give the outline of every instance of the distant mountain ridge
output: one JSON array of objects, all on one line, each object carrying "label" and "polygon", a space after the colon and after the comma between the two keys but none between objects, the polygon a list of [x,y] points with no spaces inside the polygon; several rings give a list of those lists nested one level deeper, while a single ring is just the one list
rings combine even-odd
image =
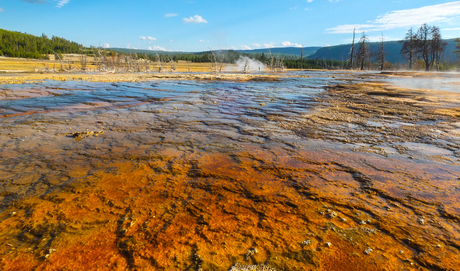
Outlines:
[{"label": "distant mountain ridge", "polygon": [[[342,44],[344,45],[339,45],[323,47],[304,47],[303,57],[307,59],[330,60],[346,61],[349,57],[351,44]],[[245,54],[265,54],[267,57],[270,52],[276,56],[282,55],[300,57],[302,48],[298,47],[282,47],[278,48],[270,48],[247,50],[230,50]],[[400,53],[402,45],[400,41],[389,41],[384,42],[385,60],[393,64],[398,63],[403,63],[407,62]],[[110,50],[121,51],[127,53],[158,54],[162,55],[185,54],[200,54],[210,51],[196,52],[181,52],[159,51],[115,48],[110,48]],[[447,42],[442,59],[442,61],[449,61],[454,62],[457,60],[457,56],[454,52],[456,49],[456,39],[448,39],[444,42]],[[369,46],[371,53],[375,54],[378,50],[379,42],[370,42]],[[359,44],[354,47],[358,48]],[[375,60],[375,56],[371,59]]]},{"label": "distant mountain ridge", "polygon": [[[270,51],[274,55],[283,55],[300,56],[302,48],[298,47],[281,47],[277,48],[269,48],[246,50],[224,50],[223,51],[233,51],[245,54],[270,54]],[[205,52],[209,52],[209,50],[205,51],[196,52],[176,51],[167,51],[147,50],[143,49],[121,48],[109,48],[107,49],[126,53],[149,54],[169,55],[178,54],[201,54]],[[316,46],[318,47],[304,47],[303,57],[306,57],[315,53],[322,47]],[[213,50],[216,52],[221,51],[223,50]]]},{"label": "distant mountain ridge", "polygon": [[[269,54],[270,52],[275,55],[288,55],[301,56],[302,47],[282,47],[280,48],[266,48],[262,49],[242,50],[236,50],[237,52],[250,54],[253,53],[259,53]],[[304,47],[303,50],[303,56],[306,57],[315,54],[318,50],[322,48],[323,47]]]}]

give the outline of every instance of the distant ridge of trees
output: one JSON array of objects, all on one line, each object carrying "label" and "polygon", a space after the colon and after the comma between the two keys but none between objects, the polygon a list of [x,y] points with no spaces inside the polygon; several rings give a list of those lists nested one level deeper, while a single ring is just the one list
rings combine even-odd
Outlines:
[{"label": "distant ridge of trees", "polygon": [[[321,59],[334,60],[345,60],[349,59],[350,50],[351,44],[343,44],[334,46],[324,47],[320,49],[314,54],[308,56],[308,59],[316,59],[323,60]],[[401,54],[402,45],[400,41],[385,41],[384,43],[386,55],[385,60],[393,64],[399,63],[401,64],[406,63],[406,61]],[[456,47],[456,39],[446,39],[443,41],[447,42],[442,59],[446,61],[453,62],[457,61],[457,56],[454,52]],[[378,52],[378,48],[381,42],[369,42],[369,48],[371,52]],[[374,62],[376,60],[376,56],[371,58]]]},{"label": "distant ridge of trees", "polygon": [[40,59],[48,59],[48,54],[58,54],[81,53],[83,46],[75,42],[69,41],[63,38],[52,36],[50,40],[44,33],[39,37],[29,34],[0,29],[0,56],[16,57]]}]

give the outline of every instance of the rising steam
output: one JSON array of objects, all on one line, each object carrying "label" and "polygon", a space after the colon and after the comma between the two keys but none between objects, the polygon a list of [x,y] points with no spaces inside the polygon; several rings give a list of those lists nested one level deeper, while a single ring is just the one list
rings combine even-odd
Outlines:
[{"label": "rising steam", "polygon": [[265,71],[266,67],[266,65],[261,62],[257,60],[255,60],[245,56],[240,56],[240,58],[234,63],[237,65],[230,65],[226,67],[225,71],[231,71],[236,72],[234,71],[243,72],[261,72]]}]

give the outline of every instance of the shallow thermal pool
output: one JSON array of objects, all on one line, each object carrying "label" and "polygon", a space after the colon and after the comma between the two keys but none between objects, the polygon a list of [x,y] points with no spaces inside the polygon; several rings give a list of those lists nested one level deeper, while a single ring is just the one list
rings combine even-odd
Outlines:
[{"label": "shallow thermal pool", "polygon": [[[265,265],[275,270],[401,270],[441,268],[454,268],[459,263],[460,233],[460,172],[456,128],[443,119],[442,125],[418,138],[409,133],[420,123],[416,118],[404,121],[392,115],[349,118],[360,112],[353,103],[341,103],[324,87],[369,82],[386,82],[385,78],[364,79],[345,73],[322,73],[271,81],[228,82],[218,81],[154,81],[137,83],[51,82],[0,86],[0,237],[1,269],[68,269],[222,270],[240,270],[246,265]],[[441,121],[427,119],[423,125],[440,125]]]}]

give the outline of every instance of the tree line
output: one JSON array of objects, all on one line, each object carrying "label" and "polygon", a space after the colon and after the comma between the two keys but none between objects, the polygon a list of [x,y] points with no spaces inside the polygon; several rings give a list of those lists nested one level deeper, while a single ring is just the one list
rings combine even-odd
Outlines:
[{"label": "tree line", "polygon": [[49,38],[44,34],[39,37],[33,35],[0,29],[0,55],[4,56],[41,59],[49,59],[48,54],[59,54],[78,53],[82,52],[83,45],[73,42],[72,42],[65,39],[53,36]]},{"label": "tree line", "polygon": [[437,71],[439,70],[439,66],[443,52],[447,43],[442,40],[440,28],[436,26],[431,26],[427,24],[423,24],[415,33],[411,27],[405,35],[405,38],[402,42],[401,54],[409,61],[409,69],[412,69],[415,60],[423,60],[426,72],[435,66]]},{"label": "tree line", "polygon": [[[323,59],[307,59],[302,56],[284,55],[273,56],[272,54],[258,53],[244,53],[233,50],[220,50],[197,53],[183,53],[163,54],[159,55],[155,52],[147,53],[130,54],[125,52],[116,52],[112,50],[92,47],[86,49],[80,44],[54,36],[49,38],[44,34],[39,37],[28,34],[0,29],[0,55],[11,57],[33,58],[40,59],[49,59],[48,55],[53,54],[62,62],[62,54],[78,53],[101,58],[109,56],[113,59],[120,57],[127,59],[143,59],[152,62],[170,63],[181,60],[199,63],[213,63],[213,62],[234,64],[241,57],[245,56],[259,61],[274,69],[288,68],[293,69],[342,69],[346,68],[355,69],[388,69],[393,65],[385,60],[386,55],[383,34],[376,52],[371,52],[367,35],[363,32],[359,40],[355,42],[355,34],[353,30],[353,37],[348,60],[342,61]],[[402,47],[400,53],[408,62],[409,69],[422,68],[428,71],[434,68],[439,71],[446,44],[442,39],[440,27],[423,24],[415,32],[412,28],[407,31],[404,40],[400,41]],[[460,38],[456,40],[456,52],[460,57]]]}]

